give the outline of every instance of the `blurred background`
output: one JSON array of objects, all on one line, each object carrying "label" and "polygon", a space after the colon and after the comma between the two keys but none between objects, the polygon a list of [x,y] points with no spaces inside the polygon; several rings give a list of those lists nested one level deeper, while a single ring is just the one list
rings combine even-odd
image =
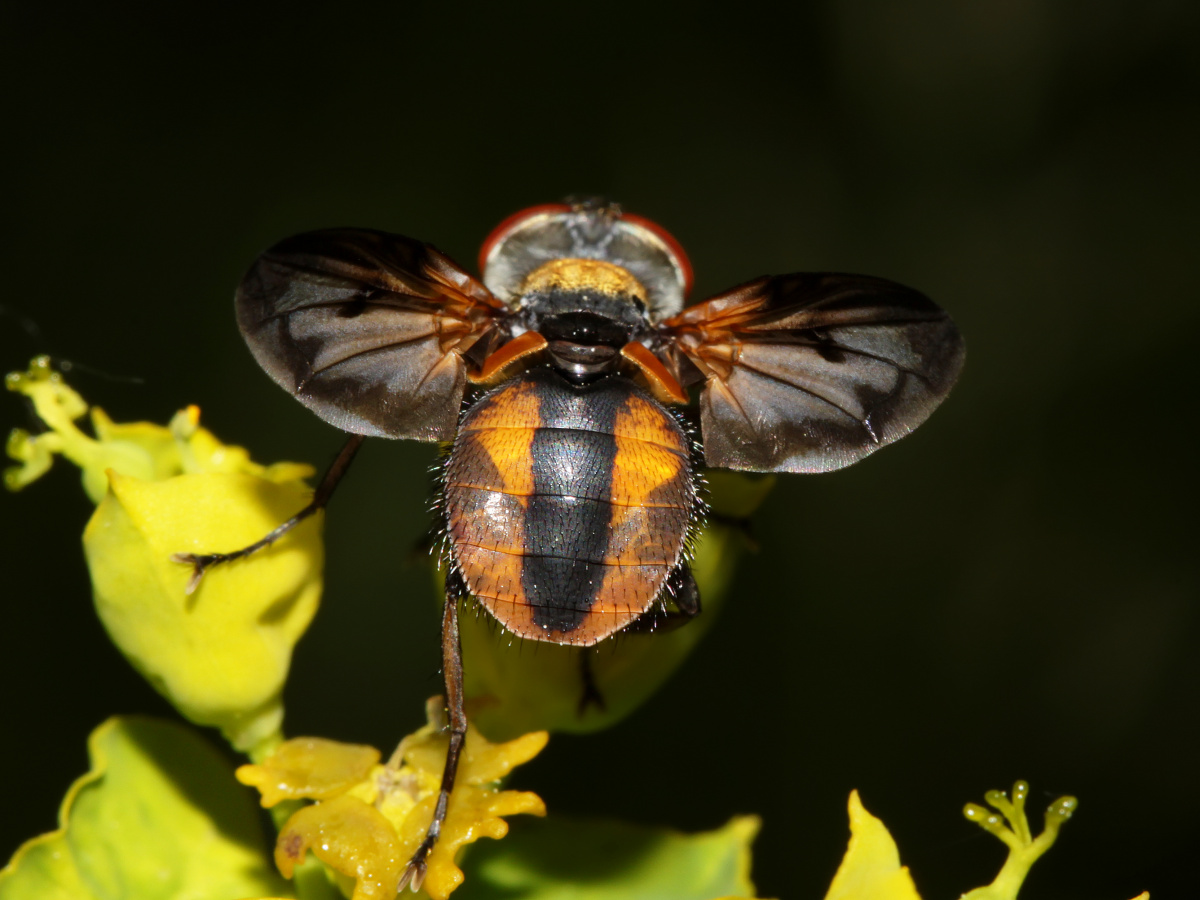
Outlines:
[{"label": "blurred background", "polygon": [[[1000,844],[961,817],[962,803],[1026,778],[1037,809],[1064,792],[1080,797],[1080,810],[1030,879],[1022,898],[1161,898],[1195,892],[1199,664],[1194,460],[1197,206],[1200,129],[1199,6],[1182,2],[809,2],[781,16],[751,3],[708,16],[696,7],[617,2],[494,4],[472,11],[443,4],[246,5],[225,17],[198,5],[68,14],[58,6],[5,4],[0,19],[5,134],[0,364],[18,370],[37,352],[73,362],[72,384],[116,419],[165,421],[183,404],[199,403],[207,427],[266,461],[296,458],[324,466],[342,439],[271,383],[246,352],[232,317],[232,290],[255,255],[280,237],[325,225],[369,226],[427,239],[472,269],[479,242],[509,212],[577,192],[603,193],[672,230],[696,266],[696,300],[763,273],[833,269],[884,276],[921,289],[951,311],[968,338],[967,368],[951,399],[912,437],[840,474],[783,478],[754,523],[760,553],[748,560],[714,630],[668,686],[631,718],[601,735],[559,738],[519,776],[559,813],[598,814],[698,831],[748,811],[765,817],[754,868],[762,896],[820,898],[845,848],[845,797],[853,787],[889,826],[926,899],[951,897],[991,879],[1004,857]],[[172,713],[108,644],[92,610],[78,538],[91,509],[71,468],[61,466],[25,493],[5,497],[0,689],[5,714],[0,859],[26,837],[51,828],[65,787],[86,768],[86,733],[112,712]],[[436,611],[425,572],[401,561],[425,531],[431,446],[378,442],[367,447],[329,512],[327,594],[288,685],[289,730],[387,746],[420,722],[423,698],[440,690]],[[0,425],[29,425],[22,403],[5,394]]]}]

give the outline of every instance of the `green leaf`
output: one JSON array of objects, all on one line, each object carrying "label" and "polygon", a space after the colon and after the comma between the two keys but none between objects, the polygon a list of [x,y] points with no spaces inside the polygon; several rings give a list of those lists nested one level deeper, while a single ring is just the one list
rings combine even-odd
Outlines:
[{"label": "green leaf", "polygon": [[504,842],[477,844],[469,858],[469,876],[454,900],[635,900],[707,900],[730,896],[754,897],[754,888],[750,878],[750,846],[761,825],[756,816],[737,817],[716,831],[690,835],[669,830],[613,822],[559,818],[515,823]]},{"label": "green leaf", "polygon": [[[684,627],[666,626],[652,633],[632,629],[589,650],[574,646],[537,643],[536,652],[514,652],[510,639],[498,637],[495,620],[488,615],[460,617],[460,637],[464,661],[464,687],[471,721],[492,741],[507,741],[532,731],[587,733],[610,727],[647,701],[681,664],[715,622],[727,595],[733,590],[736,565],[746,550],[755,547],[747,532],[746,519],[763,502],[775,481],[773,477],[764,478],[732,472],[707,472],[712,515],[698,533],[690,564],[701,598],[703,613]],[[602,703],[580,703],[585,693],[581,669],[584,653],[589,654],[593,685]],[[443,572],[435,566],[433,570],[439,604],[444,596]]]},{"label": "green leaf", "polygon": [[[739,527],[713,522],[704,527],[691,566],[702,597],[703,613],[682,627],[662,629],[656,632],[623,634],[587,652],[576,646],[539,643],[535,652],[514,652],[508,639],[498,638],[494,621],[488,616],[465,616],[460,618],[466,696],[478,702],[470,711],[472,720],[489,739],[502,742],[532,731],[587,733],[610,727],[646,701],[678,667],[714,623],[733,579],[736,562],[746,544]],[[604,703],[580,706],[583,689],[580,653],[590,652],[594,683]],[[620,652],[613,651],[620,641]]]},{"label": "green leaf", "polygon": [[74,900],[132,898],[139,900],[289,896],[291,892],[268,863],[257,811],[251,795],[235,782],[230,765],[192,730],[178,724],[145,718],[119,717],[104,722],[89,738],[91,770],[70,787],[60,812],[60,829],[25,842],[0,874],[0,900]]},{"label": "green leaf", "polygon": [[[572,646],[539,643],[535,652],[513,652],[508,639],[498,639],[494,620],[489,616],[465,616],[460,621],[466,696],[475,702],[469,710],[473,722],[490,740],[505,741],[534,730],[585,733],[610,727],[645,702],[682,663],[715,622],[727,595],[733,590],[736,565],[745,551],[753,547],[744,521],[763,502],[775,480],[730,472],[709,472],[707,476],[713,514],[698,535],[690,565],[701,596],[703,613],[684,627],[665,627],[654,633],[627,632],[588,651]],[[583,703],[582,655],[589,652],[593,683],[604,703]],[[440,600],[443,585],[436,575]]]}]

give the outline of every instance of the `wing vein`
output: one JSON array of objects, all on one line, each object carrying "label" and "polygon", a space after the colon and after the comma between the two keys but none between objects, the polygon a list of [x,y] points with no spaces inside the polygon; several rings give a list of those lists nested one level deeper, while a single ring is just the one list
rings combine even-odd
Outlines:
[{"label": "wing vein", "polygon": [[833,341],[826,342],[801,340],[785,342],[763,339],[743,342],[757,345],[784,344],[790,346],[803,346],[818,349],[824,347],[837,350],[848,354],[880,362],[893,368],[900,372],[914,377],[930,385],[930,379],[923,373],[917,370],[909,368],[885,356],[856,348]]},{"label": "wing vein", "polygon": [[391,341],[385,344],[365,349],[340,358],[319,368],[314,367],[311,372],[312,376],[324,374],[330,370],[353,360],[376,353],[391,350],[410,344],[426,340],[435,335],[431,332],[423,335],[405,339]]},{"label": "wing vein", "polygon": [[795,389],[827,404],[840,412],[863,427],[872,438],[876,439],[872,428],[869,423],[869,414],[861,419],[849,410],[831,399],[809,388],[796,384],[767,371],[748,364],[742,360],[737,364],[756,373],[760,376]]},{"label": "wing vein", "polygon": [[[380,298],[377,296],[370,299],[358,298],[342,298],[326,301],[317,301],[275,312],[259,320],[261,324],[288,317],[295,314],[317,310],[334,309],[356,303],[361,300],[366,308],[374,308],[391,312],[399,312],[421,315],[442,316],[458,320],[462,318],[451,314],[448,310],[430,308],[431,300],[413,304],[379,302]],[[407,295],[394,294],[394,296],[404,299]],[[423,300],[423,298],[411,297],[415,300]]]}]

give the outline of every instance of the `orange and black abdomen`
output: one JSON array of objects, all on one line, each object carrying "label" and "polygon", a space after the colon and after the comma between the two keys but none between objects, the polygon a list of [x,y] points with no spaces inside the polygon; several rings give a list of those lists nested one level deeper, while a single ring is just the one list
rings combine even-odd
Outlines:
[{"label": "orange and black abdomen", "polygon": [[478,399],[463,418],[445,470],[444,497],[451,556],[469,591],[508,629],[524,638],[589,646],[623,628],[651,607],[681,557],[697,499],[687,436],[672,415],[628,379],[613,375],[587,385],[573,385],[549,368],[531,370]]}]

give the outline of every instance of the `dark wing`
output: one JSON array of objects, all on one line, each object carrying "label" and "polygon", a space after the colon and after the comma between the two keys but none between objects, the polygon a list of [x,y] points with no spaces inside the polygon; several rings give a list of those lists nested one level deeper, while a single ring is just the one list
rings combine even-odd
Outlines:
[{"label": "dark wing", "polygon": [[965,350],[960,333],[947,314],[921,293],[880,278],[830,273],[800,273],[759,279],[686,310],[662,323],[668,356],[678,372],[687,369],[683,356],[707,379],[700,399],[702,436],[707,465],[750,471],[819,472],[845,467],[912,431],[927,418],[948,393],[962,368]]},{"label": "dark wing", "polygon": [[324,420],[350,433],[422,440],[449,440],[454,435],[467,372],[462,356],[483,334],[503,323],[508,311],[488,290],[433,247],[413,239],[370,230],[330,229],[289,237],[260,256],[241,283],[236,298],[238,324],[257,361],[271,377]]}]

